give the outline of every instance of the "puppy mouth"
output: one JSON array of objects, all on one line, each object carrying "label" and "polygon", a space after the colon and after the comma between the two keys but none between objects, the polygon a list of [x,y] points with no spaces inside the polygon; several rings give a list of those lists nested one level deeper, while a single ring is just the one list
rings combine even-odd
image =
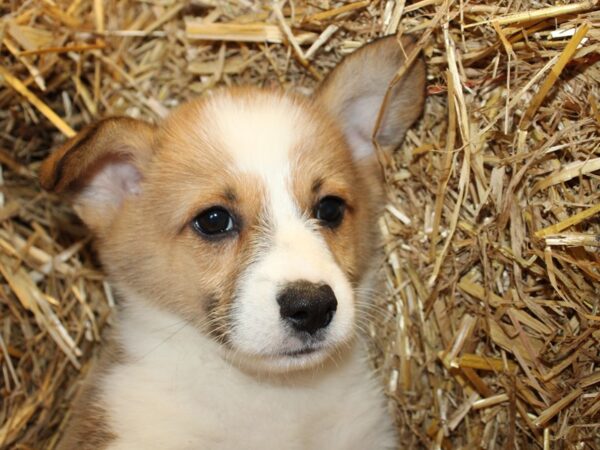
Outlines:
[{"label": "puppy mouth", "polygon": [[285,357],[290,357],[292,358],[299,357],[312,354],[317,352],[323,349],[322,345],[317,347],[313,346],[309,346],[298,350],[286,351],[279,354],[276,356]]}]

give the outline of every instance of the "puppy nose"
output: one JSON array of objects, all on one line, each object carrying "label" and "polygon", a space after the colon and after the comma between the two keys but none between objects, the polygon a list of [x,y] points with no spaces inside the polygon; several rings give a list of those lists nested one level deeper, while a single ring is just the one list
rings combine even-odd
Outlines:
[{"label": "puppy nose", "polygon": [[282,318],[298,331],[302,331],[314,334],[316,331],[329,325],[337,308],[337,301],[334,293],[330,286],[325,284],[316,284],[305,281],[296,281],[285,286],[277,296],[277,301],[280,306],[280,314]]}]

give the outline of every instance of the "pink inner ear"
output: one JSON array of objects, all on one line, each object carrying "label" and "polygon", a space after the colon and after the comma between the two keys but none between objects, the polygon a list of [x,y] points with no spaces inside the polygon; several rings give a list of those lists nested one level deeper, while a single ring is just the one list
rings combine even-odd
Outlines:
[{"label": "pink inner ear", "polygon": [[351,104],[346,107],[342,114],[345,123],[343,124],[347,138],[353,152],[355,159],[359,160],[371,156],[374,152],[374,147],[372,143],[372,135],[379,110],[381,106],[383,99],[382,95],[365,95],[367,96],[355,98]]},{"label": "pink inner ear", "polygon": [[78,197],[78,203],[90,206],[99,209],[113,210],[119,207],[127,196],[137,195],[141,192],[140,187],[141,174],[132,162],[114,157],[104,160],[100,166],[91,174],[86,186]]}]

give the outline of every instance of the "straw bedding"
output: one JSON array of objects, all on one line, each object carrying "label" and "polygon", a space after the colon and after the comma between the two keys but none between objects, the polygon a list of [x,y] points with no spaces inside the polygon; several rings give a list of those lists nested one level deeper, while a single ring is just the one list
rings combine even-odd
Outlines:
[{"label": "straw bedding", "polygon": [[63,201],[40,191],[35,177],[39,162],[57,144],[96,117],[117,113],[157,120],[172,107],[215,86],[245,84],[275,86],[308,94],[337,61],[366,41],[385,34],[414,34],[428,64],[428,100],[423,118],[385,167],[390,200],[380,224],[385,241],[387,290],[376,301],[381,310],[372,326],[373,360],[381,372],[405,448],[600,448],[600,28],[600,3],[596,0],[573,2],[528,1],[371,0],[348,2],[326,0],[276,2],[197,0],[179,2],[172,0],[7,0],[0,7],[0,448],[53,448],[69,415],[69,406],[102,340],[102,330],[110,325],[114,302],[90,247],[88,233]]}]

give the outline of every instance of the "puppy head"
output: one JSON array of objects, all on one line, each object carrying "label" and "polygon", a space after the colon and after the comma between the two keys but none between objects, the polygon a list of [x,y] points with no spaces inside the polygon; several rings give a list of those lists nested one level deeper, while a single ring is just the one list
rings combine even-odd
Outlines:
[{"label": "puppy head", "polygon": [[[40,169],[43,188],[71,194],[78,215],[97,234],[100,256],[108,276],[125,297],[151,303],[172,312],[221,343],[226,355],[236,355],[235,360],[268,370],[292,370],[320,363],[352,339],[356,322],[355,291],[363,279],[376,243],[376,218],[382,201],[379,176],[374,175],[375,159],[371,133],[389,81],[404,61],[396,38],[384,38],[357,51],[336,68],[312,100],[249,88],[222,90],[179,107],[158,127],[128,118],[107,119],[89,127],[50,156]],[[421,111],[424,97],[424,67],[419,60],[394,91],[377,138],[383,146],[395,147]]]}]

